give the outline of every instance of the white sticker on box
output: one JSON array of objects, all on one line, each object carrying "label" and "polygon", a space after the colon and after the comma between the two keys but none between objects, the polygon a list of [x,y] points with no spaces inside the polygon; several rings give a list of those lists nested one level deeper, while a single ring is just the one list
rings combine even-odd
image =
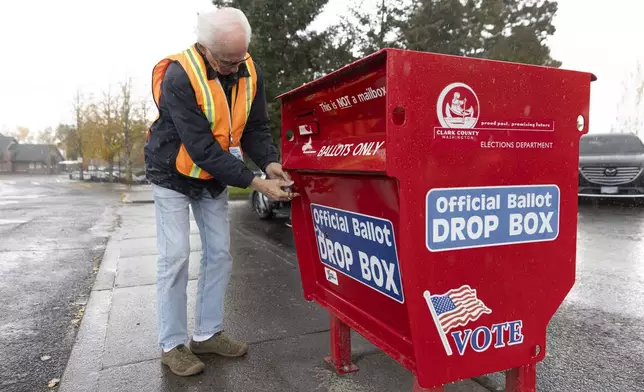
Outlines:
[{"label": "white sticker on box", "polygon": [[325,275],[327,280],[332,283],[336,285],[339,285],[338,276],[337,277],[337,272],[329,268],[325,267]]}]

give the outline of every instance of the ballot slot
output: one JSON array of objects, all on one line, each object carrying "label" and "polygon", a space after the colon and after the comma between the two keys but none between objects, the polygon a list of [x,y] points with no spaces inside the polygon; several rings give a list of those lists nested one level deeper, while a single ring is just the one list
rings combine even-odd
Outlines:
[{"label": "ballot slot", "polygon": [[384,56],[376,56],[367,63],[354,69],[342,70],[334,74],[334,82],[318,81],[296,89],[293,96],[283,102],[282,111],[283,130],[290,130],[293,137],[286,137],[285,152],[293,151],[292,158],[296,160],[296,166],[302,156],[307,159],[319,158],[335,167],[337,162],[346,159],[368,158],[378,155],[380,161],[384,161],[387,123],[386,108],[387,101],[386,92],[387,69]]},{"label": "ballot slot", "polygon": [[298,114],[295,117],[296,133],[301,137],[306,137],[320,134],[319,133],[319,122],[315,116],[315,112],[313,110]]},{"label": "ballot slot", "polygon": [[287,164],[298,169],[320,169],[350,172],[375,172],[384,173],[386,166],[386,133],[387,127],[386,104],[386,68],[384,62],[375,61],[373,69],[362,68],[363,73],[338,74],[338,83],[318,85],[319,89],[307,95],[303,90],[298,98],[284,102],[282,108],[282,118],[283,128],[287,133],[282,147]]}]

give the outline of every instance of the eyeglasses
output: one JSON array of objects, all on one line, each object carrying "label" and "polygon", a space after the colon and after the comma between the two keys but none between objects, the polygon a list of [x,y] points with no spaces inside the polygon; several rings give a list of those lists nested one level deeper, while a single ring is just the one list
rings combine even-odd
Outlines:
[{"label": "eyeglasses", "polygon": [[225,69],[233,68],[245,62],[249,59],[250,59],[250,55],[247,56],[241,60],[232,62],[230,61],[225,61],[220,59],[216,56],[213,53],[209,48],[208,50],[209,52],[212,57],[216,62],[218,67]]},{"label": "eyeglasses", "polygon": [[236,66],[240,65],[250,59],[250,56],[248,56],[243,59],[239,61],[233,62],[225,62],[217,60],[217,63],[220,67],[225,68],[232,68]]}]

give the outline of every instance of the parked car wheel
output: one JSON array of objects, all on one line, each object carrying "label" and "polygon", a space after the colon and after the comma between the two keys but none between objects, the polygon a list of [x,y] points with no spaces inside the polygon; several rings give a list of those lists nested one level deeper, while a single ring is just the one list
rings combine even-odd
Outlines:
[{"label": "parked car wheel", "polygon": [[274,214],[272,209],[271,204],[267,197],[261,193],[253,190],[252,195],[252,207],[253,209],[261,220],[268,220],[273,218]]}]

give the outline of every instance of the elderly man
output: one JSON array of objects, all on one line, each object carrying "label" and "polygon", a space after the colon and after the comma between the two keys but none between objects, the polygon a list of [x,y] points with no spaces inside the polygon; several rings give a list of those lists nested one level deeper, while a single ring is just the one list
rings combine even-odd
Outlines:
[{"label": "elderly man", "polygon": [[[152,182],[157,226],[157,244],[159,255],[157,267],[157,301],[159,344],[162,350],[162,361],[174,374],[187,376],[203,372],[204,365],[195,354],[217,354],[228,357],[243,356],[249,346],[222,333],[225,294],[232,268],[232,258],[229,252],[230,236],[226,187],[253,188],[276,200],[288,200],[297,195],[283,190],[293,183],[278,162],[278,155],[270,134],[262,71],[247,52],[252,31],[245,16],[239,9],[222,8],[197,15],[197,43],[180,53],[169,56],[158,63],[153,70],[153,95],[160,114],[150,129],[145,149],[147,178]],[[191,206],[201,237],[202,253],[197,291],[194,333],[187,347],[187,289],[190,248],[189,206]],[[267,175],[268,179],[257,178],[244,164],[242,149]]]}]

